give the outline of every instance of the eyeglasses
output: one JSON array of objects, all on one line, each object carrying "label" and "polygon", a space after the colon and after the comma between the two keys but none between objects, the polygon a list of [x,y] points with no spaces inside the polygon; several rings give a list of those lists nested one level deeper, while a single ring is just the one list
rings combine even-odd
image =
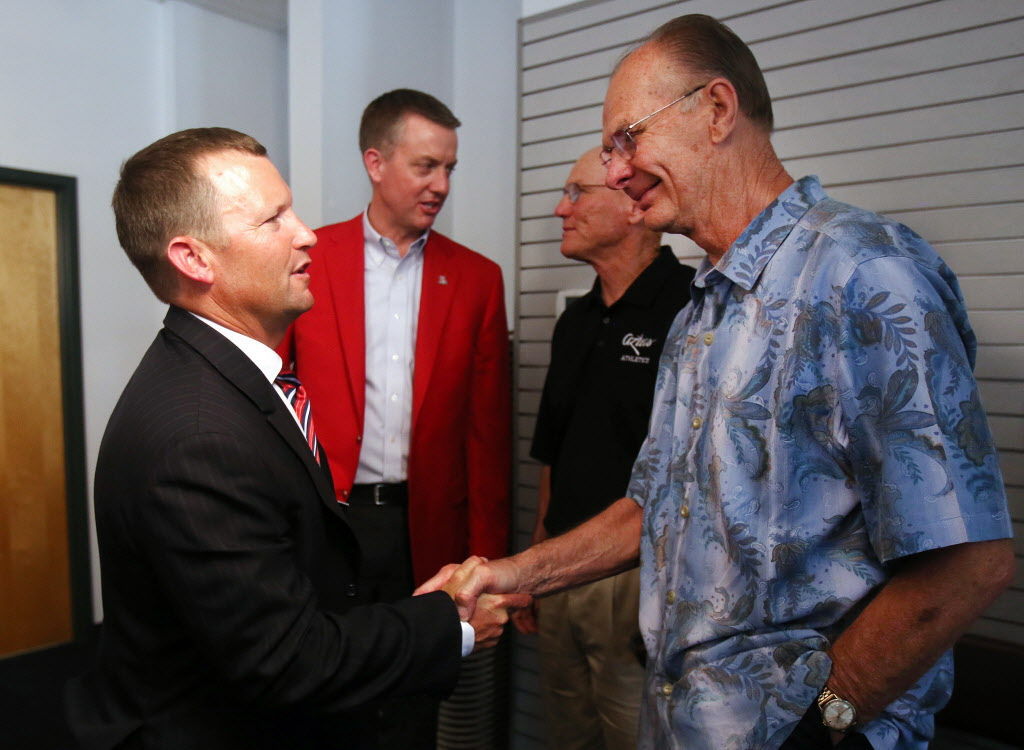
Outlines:
[{"label": "eyeglasses", "polygon": [[568,182],[562,190],[562,194],[569,199],[570,204],[575,204],[586,188],[607,187],[603,184],[582,184],[574,182]]},{"label": "eyeglasses", "polygon": [[665,110],[704,88],[707,82],[685,93],[681,96],[651,113],[641,118],[624,128],[616,131],[610,136],[612,145],[603,147],[600,157],[602,164],[607,166],[610,162],[614,153],[618,153],[624,160],[628,161],[635,155],[636,147],[635,135],[637,126]]}]

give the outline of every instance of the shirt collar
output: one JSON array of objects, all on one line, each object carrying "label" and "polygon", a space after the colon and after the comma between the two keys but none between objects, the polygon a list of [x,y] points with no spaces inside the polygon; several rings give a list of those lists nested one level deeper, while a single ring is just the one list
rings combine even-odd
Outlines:
[{"label": "shirt collar", "polygon": [[[665,269],[670,268],[670,264],[679,264],[670,246],[665,245],[660,247],[653,261],[646,266],[625,291],[611,306],[613,308],[622,304],[626,304],[641,307],[649,307],[654,303],[657,293],[664,284],[668,276]],[[599,275],[595,280],[591,292],[593,301],[604,308]]]},{"label": "shirt collar", "polygon": [[282,359],[274,350],[262,343],[250,337],[227,328],[195,313],[189,313],[221,334],[236,346],[249,358],[272,384],[282,369]]},{"label": "shirt collar", "polygon": [[751,222],[731,246],[716,266],[704,259],[694,281],[695,286],[704,287],[716,282],[719,273],[749,292],[756,283],[768,262],[799,221],[814,205],[827,197],[817,176],[806,176],[795,182],[784,191]]},{"label": "shirt collar", "polygon": [[[393,241],[380,234],[371,224],[368,217],[369,206],[363,214],[363,227],[365,243],[368,254],[368,259],[376,265],[382,264],[386,256],[390,256],[396,260],[400,260],[397,247]],[[408,252],[405,257],[411,257],[421,253],[431,231],[428,229],[411,244]]]}]

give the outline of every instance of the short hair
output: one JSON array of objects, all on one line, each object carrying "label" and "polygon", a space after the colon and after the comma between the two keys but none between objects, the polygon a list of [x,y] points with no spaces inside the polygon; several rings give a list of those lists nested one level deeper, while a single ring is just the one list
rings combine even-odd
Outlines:
[{"label": "short hair", "polygon": [[207,176],[196,170],[196,163],[205,155],[234,150],[258,156],[267,156],[266,148],[250,136],[228,128],[211,127],[187,129],[164,137],[136,153],[123,163],[112,200],[118,238],[125,252],[157,297],[169,303],[177,288],[177,275],[166,257],[166,245],[174,236],[187,235],[211,243],[220,242],[224,233],[217,206],[217,192]]},{"label": "short hair", "polygon": [[371,148],[375,148],[386,154],[398,141],[400,128],[406,115],[417,114],[443,127],[453,130],[459,127],[461,123],[444,103],[429,94],[417,90],[407,89],[397,89],[385,93],[373,100],[364,110],[359,128],[359,145],[361,153]]},{"label": "short hair", "polygon": [[710,77],[720,76],[730,81],[736,90],[740,107],[750,120],[767,132],[771,132],[774,126],[772,104],[762,72],[750,48],[727,26],[713,17],[702,14],[689,14],[672,19],[653,31],[640,45],[651,43],[663,49],[678,66],[692,72]]}]

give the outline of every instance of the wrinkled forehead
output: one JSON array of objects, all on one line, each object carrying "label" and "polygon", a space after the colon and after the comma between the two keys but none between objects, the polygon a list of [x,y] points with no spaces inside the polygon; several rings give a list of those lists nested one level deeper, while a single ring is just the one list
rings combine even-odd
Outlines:
[{"label": "wrinkled forehead", "polygon": [[290,195],[288,187],[268,158],[237,151],[224,151],[205,155],[198,160],[197,167],[209,179],[222,211],[258,209],[265,204],[288,202]]},{"label": "wrinkled forehead", "polygon": [[631,123],[678,95],[675,91],[679,88],[684,77],[656,45],[646,44],[630,53],[618,66],[610,79],[603,107],[603,127],[606,135]]},{"label": "wrinkled forehead", "polygon": [[566,183],[573,182],[580,184],[603,184],[605,180],[606,170],[600,159],[601,148],[597,146],[587,151],[577,160],[566,179]]},{"label": "wrinkled forehead", "polygon": [[198,165],[200,172],[206,175],[217,194],[226,199],[243,193],[252,182],[252,170],[250,164],[240,158],[240,155],[226,152],[205,155],[199,159]]}]

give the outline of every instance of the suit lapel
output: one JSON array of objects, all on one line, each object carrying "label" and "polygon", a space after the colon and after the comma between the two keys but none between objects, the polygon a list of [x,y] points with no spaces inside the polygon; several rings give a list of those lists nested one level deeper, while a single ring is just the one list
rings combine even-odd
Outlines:
[{"label": "suit lapel", "polygon": [[414,432],[418,414],[425,396],[443,338],[447,317],[459,283],[459,268],[452,260],[451,249],[440,240],[437,233],[431,232],[424,250],[424,258],[415,349],[415,364],[413,380],[413,401],[412,424]]},{"label": "suit lapel", "polygon": [[335,513],[344,519],[344,514],[336,500],[329,476],[317,463],[298,425],[259,368],[231,342],[212,328],[182,309],[171,306],[164,321],[164,326],[189,344],[227,380],[249,399],[302,462],[314,482],[321,500]]},{"label": "suit lapel", "polygon": [[350,397],[355,405],[354,414],[363,414],[365,402],[365,357],[366,353],[365,334],[365,255],[361,215],[346,225],[343,236],[321,255],[320,260],[325,266],[324,276],[330,286],[330,296],[340,349],[346,370]]}]

